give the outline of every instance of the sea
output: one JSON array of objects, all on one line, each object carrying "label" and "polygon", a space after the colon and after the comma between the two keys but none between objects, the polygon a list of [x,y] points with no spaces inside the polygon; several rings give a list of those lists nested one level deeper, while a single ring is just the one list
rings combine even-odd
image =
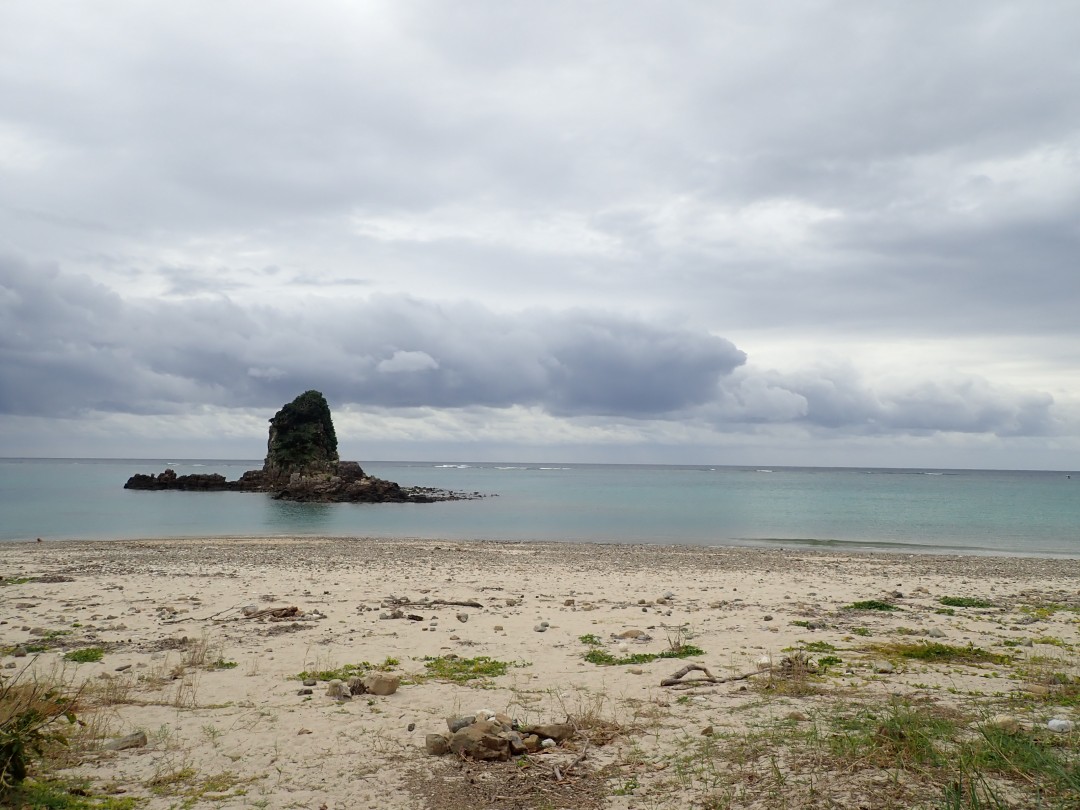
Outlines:
[{"label": "sea", "polygon": [[262,493],[218,492],[205,493],[128,491],[122,485],[135,472],[220,473],[233,480],[262,460],[123,459],[30,459],[0,458],[0,541],[74,539],[124,539],[189,537],[292,536],[417,538],[840,549],[910,553],[987,554],[1080,557],[1080,472],[1038,471],[713,466],[409,462],[369,462],[364,471],[402,484],[482,494],[483,498],[424,504],[303,504],[278,501]]}]

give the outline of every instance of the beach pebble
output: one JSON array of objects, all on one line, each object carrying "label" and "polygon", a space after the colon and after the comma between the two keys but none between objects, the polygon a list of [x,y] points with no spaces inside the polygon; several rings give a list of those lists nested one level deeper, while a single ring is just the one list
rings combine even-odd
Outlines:
[{"label": "beach pebble", "polygon": [[449,740],[445,735],[436,733],[426,734],[425,741],[425,750],[429,755],[440,756],[445,755],[449,750]]},{"label": "beach pebble", "polygon": [[463,716],[456,716],[446,718],[447,725],[450,732],[454,733],[461,729],[474,723],[477,719],[475,715],[467,715]]},{"label": "beach pebble", "polygon": [[347,700],[351,699],[351,695],[346,684],[340,679],[334,679],[328,682],[326,696],[340,700]]},{"label": "beach pebble", "polygon": [[400,684],[400,676],[393,674],[382,672],[372,672],[363,677],[363,686],[367,693],[380,696],[386,696],[394,694],[397,690]]},{"label": "beach pebble", "polygon": [[932,638],[942,638],[946,637],[946,633],[941,629],[936,627],[928,630],[927,635]]},{"label": "beach pebble", "polygon": [[1068,719],[1060,718],[1052,718],[1047,723],[1047,728],[1052,731],[1059,733],[1067,733],[1072,731],[1074,727],[1074,723]]},{"label": "beach pebble", "polygon": [[533,631],[540,633],[546,632],[549,627],[545,624],[541,623],[534,626]]},{"label": "beach pebble", "polygon": [[458,621],[463,623],[468,622],[469,616],[466,612],[460,612],[455,615]]}]

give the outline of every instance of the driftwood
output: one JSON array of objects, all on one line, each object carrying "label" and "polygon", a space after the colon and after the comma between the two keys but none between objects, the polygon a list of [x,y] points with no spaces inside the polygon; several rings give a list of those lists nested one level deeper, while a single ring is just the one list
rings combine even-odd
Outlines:
[{"label": "driftwood", "polygon": [[455,606],[481,609],[484,605],[476,601],[467,601],[447,600],[439,599],[427,601],[413,601],[406,598],[399,598],[391,596],[383,602],[384,606],[407,607]]},{"label": "driftwood", "polygon": [[[201,619],[194,619],[194,617],[188,616],[166,620],[162,620],[161,624],[174,624],[192,620],[199,621],[217,620],[216,617],[220,616],[225,613],[238,609],[238,604]],[[218,620],[219,621],[226,621],[224,620]]]},{"label": "driftwood", "polygon": [[571,770],[585,759],[589,745],[588,739],[585,739],[583,748],[576,758],[566,767],[564,771],[560,774],[557,766],[555,769],[555,775],[556,781],[561,781],[567,776],[569,776]]},{"label": "driftwood", "polygon": [[[692,688],[701,683],[719,684],[733,682],[747,679],[751,677],[771,671],[771,668],[751,672],[724,678],[716,678],[703,666],[696,664],[688,664],[669,677],[662,680],[660,685],[664,687],[685,688]],[[693,671],[703,672],[705,677],[683,682],[681,678]]]},{"label": "driftwood", "polygon": [[225,622],[236,621],[269,617],[272,619],[284,619],[300,616],[301,612],[298,607],[294,606],[269,608],[252,613],[222,618],[215,618],[221,614],[238,609],[234,606],[207,618],[217,622]]}]

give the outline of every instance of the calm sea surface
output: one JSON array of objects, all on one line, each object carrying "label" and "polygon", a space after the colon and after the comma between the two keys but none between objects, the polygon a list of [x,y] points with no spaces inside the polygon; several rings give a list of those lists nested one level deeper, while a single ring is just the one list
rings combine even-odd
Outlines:
[{"label": "calm sea surface", "polygon": [[701,467],[693,466],[469,464],[374,462],[363,464],[366,472],[401,483],[491,494],[485,499],[431,504],[300,504],[280,502],[260,493],[132,492],[121,487],[134,472],[159,473],[168,465],[179,474],[219,472],[232,480],[261,461],[0,459],[0,540],[77,538],[82,539],[305,535],[573,541],[709,545],[806,546],[959,553],[997,553],[1080,556],[1080,473],[1013,471]]}]

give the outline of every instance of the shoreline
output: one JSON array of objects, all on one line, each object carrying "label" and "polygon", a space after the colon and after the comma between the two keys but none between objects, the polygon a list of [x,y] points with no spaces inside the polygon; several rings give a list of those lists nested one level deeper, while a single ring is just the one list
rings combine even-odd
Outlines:
[{"label": "shoreline", "polygon": [[450,544],[479,548],[515,547],[541,549],[551,552],[562,550],[568,555],[605,557],[622,552],[629,559],[645,556],[698,555],[702,560],[711,557],[778,557],[782,559],[800,555],[822,558],[876,560],[915,564],[917,560],[929,568],[961,562],[981,571],[1000,569],[994,562],[1009,561],[1027,571],[1045,570],[1047,576],[1055,574],[1068,577],[1080,577],[1080,556],[989,551],[971,552],[956,548],[938,551],[913,551],[869,547],[856,543],[825,546],[826,542],[777,541],[776,545],[704,544],[689,543],[592,541],[585,540],[449,538],[408,537],[317,534],[304,535],[287,533],[279,535],[234,535],[194,536],[188,535],[109,539],[94,538],[24,539],[0,541],[0,549],[38,549],[57,548],[111,550],[157,544],[180,548],[195,546],[226,549],[230,547],[308,545],[312,550],[331,544],[340,552],[358,547],[416,546],[437,548]]},{"label": "shoreline", "polygon": [[[911,706],[976,723],[1007,713],[1033,728],[1054,718],[1080,723],[1080,559],[839,552],[834,550],[513,541],[308,537],[266,537],[20,542],[4,544],[1,574],[0,674],[27,667],[86,685],[87,738],[76,739],[62,775],[89,779],[97,793],[139,797],[147,810],[178,806],[232,808],[334,807],[421,810],[551,806],[612,810],[704,806],[711,796],[744,796],[733,807],[813,806],[814,790],[836,797],[834,807],[929,807],[954,774],[924,766],[900,778],[872,756],[822,767],[822,753],[798,747],[845,732],[845,723]],[[426,753],[426,735],[448,733],[446,719],[488,708],[524,723],[572,723],[577,736],[518,762],[482,763]],[[325,679],[305,688],[298,675],[385,671],[401,678],[395,694],[329,698]],[[686,687],[660,685],[683,664],[695,664],[732,683],[687,680]],[[1008,808],[1030,806],[1030,775],[998,786]],[[716,771],[715,783],[673,778],[691,754]],[[456,680],[439,669],[466,663],[502,662],[504,670]],[[130,750],[102,751],[99,743],[142,731],[147,742]],[[64,657],[87,648],[101,650],[101,660],[75,664]],[[693,651],[680,661],[660,656],[686,641]],[[911,650],[941,651],[942,660],[908,659]],[[801,655],[810,667],[795,681],[789,665]],[[739,749],[750,739],[763,748],[752,762]],[[783,765],[782,785],[775,785],[769,752]],[[265,611],[296,609],[280,622]],[[883,789],[897,793],[891,804],[880,802]],[[14,658],[15,647],[42,651]],[[782,786],[785,804],[769,799]]]}]

